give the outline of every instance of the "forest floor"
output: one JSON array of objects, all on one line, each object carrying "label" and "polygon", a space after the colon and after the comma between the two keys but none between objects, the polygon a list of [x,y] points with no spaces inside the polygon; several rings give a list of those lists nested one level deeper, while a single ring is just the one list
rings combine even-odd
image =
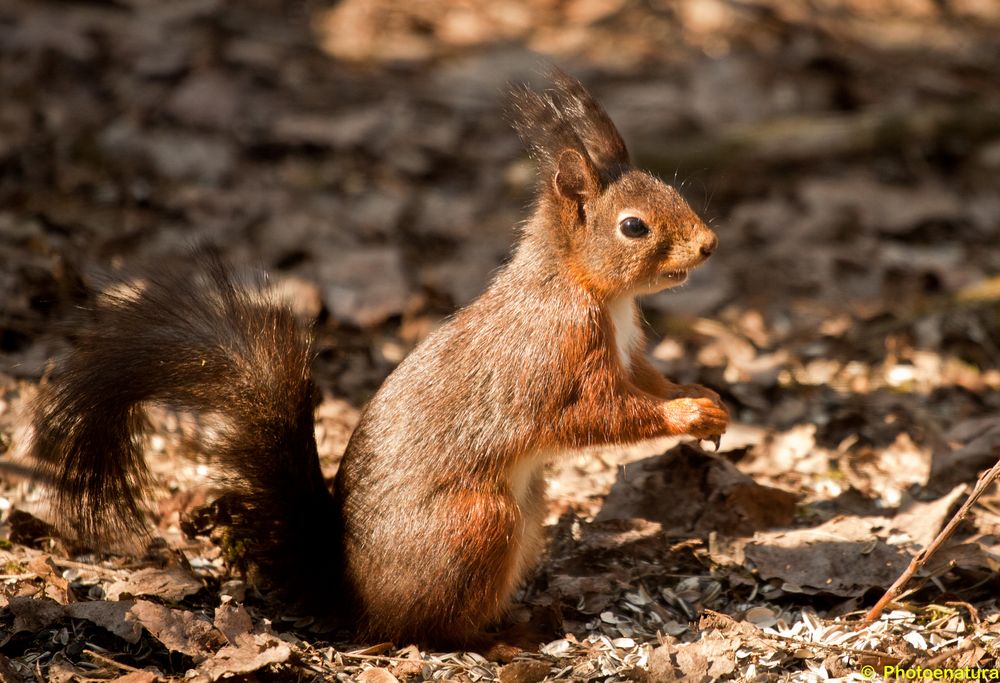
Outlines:
[{"label": "forest floor", "polygon": [[[213,680],[233,674],[257,680],[717,680],[864,680],[889,668],[1000,668],[1000,492],[994,485],[898,600],[872,626],[860,624],[864,613],[947,521],[1000,451],[1000,8],[988,0],[684,0],[660,4],[631,0],[511,0],[507,2],[348,0],[333,4],[270,0],[5,0],[0,15],[0,539],[0,681]],[[45,523],[44,490],[21,470],[16,456],[27,403],[72,335],[66,323],[108,272],[187,260],[191,244],[215,243],[232,262],[264,265],[304,319],[316,320],[319,341],[317,435],[325,473],[332,477],[360,408],[396,363],[445,316],[474,297],[507,255],[530,198],[533,168],[501,114],[505,83],[533,79],[553,60],[590,85],[619,125],[639,164],[674,182],[720,235],[720,251],[684,287],[643,301],[654,362],[671,380],[704,383],[720,392],[735,418],[718,454],[674,442],[556,462],[549,487],[548,552],[513,606],[510,621],[551,625],[552,640],[505,666],[471,653],[428,652],[404,643],[359,643],[269,602],[222,561],[221,549],[196,515],[214,496],[212,463],[192,451],[190,419],[153,411],[147,450],[159,492],[150,503],[157,539],[145,552],[72,554]],[[316,544],[333,543],[317,519]]]}]

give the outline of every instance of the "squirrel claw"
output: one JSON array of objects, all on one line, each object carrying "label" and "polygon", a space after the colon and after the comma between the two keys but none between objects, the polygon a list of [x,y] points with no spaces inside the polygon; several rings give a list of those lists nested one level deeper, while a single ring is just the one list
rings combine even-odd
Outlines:
[{"label": "squirrel claw", "polygon": [[702,440],[707,441],[713,444],[715,452],[718,452],[720,447],[721,441],[721,435],[717,434]]}]

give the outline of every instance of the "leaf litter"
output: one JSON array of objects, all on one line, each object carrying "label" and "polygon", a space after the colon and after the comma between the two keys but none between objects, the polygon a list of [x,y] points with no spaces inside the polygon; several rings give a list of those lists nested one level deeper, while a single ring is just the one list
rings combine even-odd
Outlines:
[{"label": "leaf litter", "polygon": [[[314,680],[571,680],[860,679],[862,665],[997,667],[1000,496],[995,487],[981,498],[955,534],[876,623],[862,627],[861,614],[944,525],[979,473],[1000,458],[1000,292],[997,288],[1000,147],[997,31],[1000,15],[988,2],[844,2],[804,12],[794,2],[678,2],[668,11],[628,2],[458,4],[350,0],[289,15],[282,4],[12,1],[0,9],[0,88],[17,93],[0,108],[0,465],[0,678],[7,680],[214,680],[243,675]],[[191,446],[206,424],[154,410],[147,450],[158,487],[152,521],[161,540],[142,553],[74,555],[44,521],[44,498],[14,459],[25,405],[65,340],[59,327],[98,271],[153,259],[182,261],[191,241],[214,240],[233,261],[263,263],[319,337],[317,435],[325,475],[332,476],[363,402],[407,352],[446,315],[475,296],[505,256],[533,174],[498,112],[504,82],[532,78],[542,54],[584,77],[619,122],[639,162],[670,179],[719,230],[722,248],[684,289],[644,301],[654,363],[673,380],[705,383],[722,393],[736,420],[717,454],[673,442],[584,455],[555,465],[550,482],[549,552],[511,610],[512,623],[548,626],[551,639],[507,664],[489,662],[475,652],[424,652],[408,644],[354,643],[349,635],[270,603],[224,561],[211,507],[213,471]]]}]

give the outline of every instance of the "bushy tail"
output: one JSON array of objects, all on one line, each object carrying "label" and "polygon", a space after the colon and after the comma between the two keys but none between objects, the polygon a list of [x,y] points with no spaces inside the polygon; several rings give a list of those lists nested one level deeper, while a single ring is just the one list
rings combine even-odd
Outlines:
[{"label": "bushy tail", "polygon": [[145,531],[144,495],[150,476],[140,447],[144,405],[153,404],[219,418],[222,428],[207,450],[225,470],[233,506],[232,530],[249,559],[278,585],[299,584],[312,573],[328,585],[340,538],[311,533],[318,524],[326,526],[335,521],[332,499],[323,482],[313,432],[312,338],[288,309],[269,300],[258,284],[239,284],[215,254],[199,254],[195,273],[156,273],[140,284],[101,295],[95,316],[78,330],[76,347],[38,397],[34,412],[32,450],[43,478],[53,482],[58,525],[85,542],[93,543]]}]

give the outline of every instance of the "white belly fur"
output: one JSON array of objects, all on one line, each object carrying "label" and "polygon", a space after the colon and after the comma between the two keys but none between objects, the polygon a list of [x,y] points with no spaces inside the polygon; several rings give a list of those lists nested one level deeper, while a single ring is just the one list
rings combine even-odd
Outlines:
[{"label": "white belly fur", "polygon": [[[516,538],[510,539],[518,550],[508,588],[508,593],[513,592],[521,582],[524,576],[535,564],[544,547],[545,490],[546,486],[544,476],[546,464],[565,454],[553,452],[541,452],[522,458],[508,473],[508,484],[511,494],[519,508],[521,525]],[[630,297],[624,297],[610,302],[608,308],[613,326],[617,354],[622,365],[626,370],[630,369],[632,352],[643,336],[638,323],[634,299]]]},{"label": "white belly fur", "polygon": [[544,475],[546,465],[551,461],[555,454],[547,453],[538,453],[524,458],[510,471],[508,481],[511,493],[520,511],[520,527],[517,531],[517,537],[513,539],[517,554],[511,574],[507,593],[513,592],[520,584],[525,575],[534,566],[544,547],[545,490],[546,486]]},{"label": "white belly fur", "polygon": [[614,336],[617,354],[622,367],[627,371],[631,368],[631,356],[636,346],[640,342],[642,334],[637,319],[635,301],[631,296],[609,301],[608,308],[609,313],[614,329]]}]

